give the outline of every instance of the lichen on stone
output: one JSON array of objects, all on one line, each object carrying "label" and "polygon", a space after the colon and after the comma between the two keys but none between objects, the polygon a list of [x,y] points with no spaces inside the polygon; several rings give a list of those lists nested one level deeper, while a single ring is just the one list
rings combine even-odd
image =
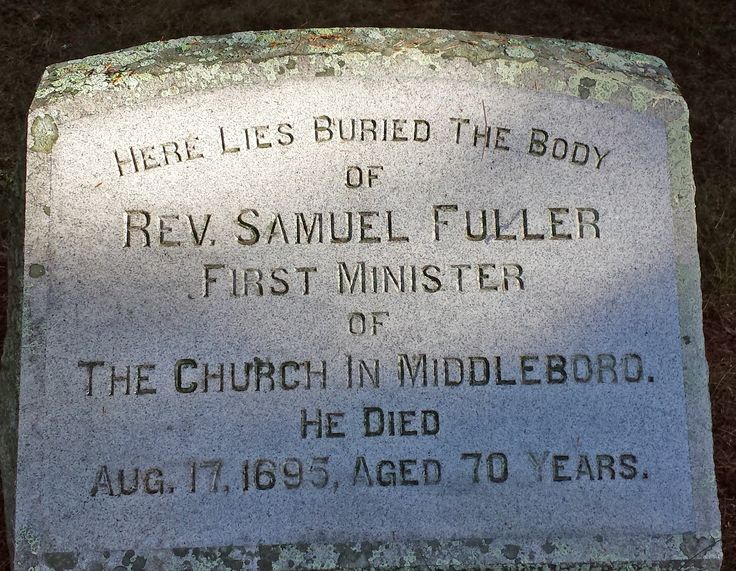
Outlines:
[{"label": "lichen on stone", "polygon": [[34,117],[31,128],[31,139],[32,137],[31,149],[38,152],[47,153],[51,153],[54,145],[58,139],[59,133],[56,123],[53,117],[49,114],[45,114]]},{"label": "lichen on stone", "polygon": [[[319,28],[313,29],[236,33],[225,36],[202,37],[196,36],[167,41],[153,42],[132,48],[49,66],[36,93],[36,106],[83,92],[122,92],[160,83],[163,77],[175,76],[177,84],[194,83],[197,88],[215,87],[242,82],[254,71],[265,75],[273,82],[279,75],[296,67],[294,58],[315,56],[327,63],[319,69],[319,76],[342,75],[354,64],[359,67],[361,62],[356,53],[381,56],[389,66],[394,59],[408,58],[436,69],[445,68],[450,60],[464,60],[475,66],[490,65],[498,71],[503,81],[512,82],[518,74],[536,67],[551,70],[559,64],[598,75],[600,79],[615,79],[625,84],[632,84],[637,79],[649,83],[654,91],[676,93],[676,87],[664,63],[658,58],[592,44],[475,32],[419,29],[408,30],[373,28]],[[341,55],[349,55],[350,63],[344,57],[341,65],[333,65],[328,58]],[[417,58],[416,53],[425,54],[425,58]]]}]

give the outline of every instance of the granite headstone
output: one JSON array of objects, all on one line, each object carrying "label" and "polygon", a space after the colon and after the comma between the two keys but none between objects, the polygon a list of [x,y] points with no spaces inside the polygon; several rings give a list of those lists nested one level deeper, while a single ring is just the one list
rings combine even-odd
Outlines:
[{"label": "granite headstone", "polygon": [[18,191],[19,248],[3,369],[5,489],[17,569],[265,569],[550,567],[718,569],[721,559],[703,339],[687,109],[664,62],[654,57],[575,42],[438,30],[327,29],[243,33],[161,42],[48,67],[29,112],[25,188]]}]

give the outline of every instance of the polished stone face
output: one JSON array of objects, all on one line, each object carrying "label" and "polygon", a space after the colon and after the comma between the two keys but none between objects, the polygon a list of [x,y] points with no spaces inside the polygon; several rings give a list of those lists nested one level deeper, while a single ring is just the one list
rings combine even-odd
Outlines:
[{"label": "polished stone face", "polygon": [[[275,55],[268,69],[246,60],[233,69],[206,67],[219,84],[174,66],[161,75],[120,86],[42,95],[30,114],[25,283],[16,533],[19,561],[53,565],[108,563],[129,550],[153,563],[201,557],[189,548],[236,545],[237,553],[209,555],[254,566],[264,563],[263,545],[301,544],[300,567],[392,565],[391,549],[423,553],[435,542],[460,541],[434,557],[469,562],[581,562],[615,552],[617,561],[666,561],[685,557],[717,534],[715,499],[702,475],[712,473],[708,427],[692,429],[693,418],[704,414],[705,382],[698,292],[692,290],[692,190],[680,170],[682,100],[668,91],[660,111],[645,73],[629,72],[631,103],[594,92],[604,76],[578,79],[577,90],[558,88],[573,78],[571,71],[545,69],[537,54],[553,44],[516,42],[493,61],[493,73],[458,57],[449,63],[370,51],[335,55]],[[361,542],[393,545],[387,556],[347,549]],[[643,106],[641,81],[653,102]]]}]

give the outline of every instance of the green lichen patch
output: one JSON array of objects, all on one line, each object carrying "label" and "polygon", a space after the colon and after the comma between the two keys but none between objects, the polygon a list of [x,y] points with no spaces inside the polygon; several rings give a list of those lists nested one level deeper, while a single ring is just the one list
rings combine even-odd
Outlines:
[{"label": "green lichen patch", "polygon": [[[237,33],[225,36],[202,37],[198,36],[145,44],[137,47],[50,66],[46,71],[36,94],[35,107],[81,93],[110,92],[131,93],[145,87],[167,91],[164,78],[176,76],[177,93],[190,81],[197,88],[215,87],[247,81],[249,77],[263,74],[273,82],[279,77],[299,72],[298,57],[317,57],[315,75],[323,76],[350,72],[351,64],[373,61],[374,57],[384,58],[386,66],[407,58],[434,71],[446,67],[456,60],[468,61],[473,67],[489,65],[510,83],[520,74],[537,68],[553,72],[566,65],[568,72],[592,75],[620,74],[622,83],[632,83],[633,78],[647,83],[651,89],[661,92],[676,92],[676,87],[664,63],[655,57],[585,43],[501,35],[476,32],[423,29],[331,28]],[[336,56],[336,64],[321,61]]]},{"label": "green lichen patch", "polygon": [[522,45],[510,45],[505,48],[505,53],[509,56],[513,58],[518,59],[529,60],[534,59],[535,55],[534,51],[527,47]]},{"label": "green lichen patch", "polygon": [[51,153],[54,145],[58,139],[59,135],[58,128],[55,121],[51,115],[46,114],[35,117],[32,123],[31,130],[32,144],[31,149],[38,152],[47,153]]},{"label": "green lichen patch", "polygon": [[695,534],[690,533],[683,536],[680,546],[681,551],[690,559],[702,558],[717,545],[720,541],[710,536],[698,536]]},{"label": "green lichen patch", "polygon": [[505,558],[511,560],[515,560],[519,556],[520,550],[520,546],[513,544],[506,544],[502,550],[502,553]]},{"label": "green lichen patch", "polygon": [[136,554],[134,550],[128,550],[123,557],[122,564],[130,571],[143,571],[146,566],[146,558]]},{"label": "green lichen patch", "polygon": [[41,264],[31,264],[29,267],[29,276],[33,278],[38,278],[43,276],[46,272],[45,266]]},{"label": "green lichen patch", "polygon": [[55,571],[59,571],[75,569],[77,565],[77,555],[72,552],[54,552],[52,553],[48,553],[44,555],[44,561],[49,567]]},{"label": "green lichen patch", "polygon": [[556,545],[549,540],[547,540],[542,546],[542,550],[547,554],[552,554],[557,549]]}]

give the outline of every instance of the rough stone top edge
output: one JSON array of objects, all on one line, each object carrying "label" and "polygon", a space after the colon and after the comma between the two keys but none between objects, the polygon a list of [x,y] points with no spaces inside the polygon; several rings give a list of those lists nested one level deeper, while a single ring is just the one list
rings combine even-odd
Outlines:
[{"label": "rough stone top edge", "polygon": [[[612,75],[619,84],[642,85],[655,97],[681,100],[680,93],[665,63],[657,57],[583,42],[482,32],[411,28],[312,28],[302,29],[240,32],[218,36],[193,36],[172,40],[153,42],[121,50],[50,65],[45,71],[38,87],[31,110],[43,107],[80,94],[125,92],[151,81],[179,73],[191,66],[215,71],[228,64],[256,66],[270,60],[292,56],[330,56],[354,54],[373,55],[399,59],[403,54],[433,70],[438,66],[428,61],[466,60],[479,69],[488,64],[508,64],[518,66],[533,62],[539,65],[547,63],[562,64],[570,75],[585,73]],[[200,88],[209,86],[200,73],[196,79]],[[219,87],[223,83],[212,80],[211,87]]]}]

